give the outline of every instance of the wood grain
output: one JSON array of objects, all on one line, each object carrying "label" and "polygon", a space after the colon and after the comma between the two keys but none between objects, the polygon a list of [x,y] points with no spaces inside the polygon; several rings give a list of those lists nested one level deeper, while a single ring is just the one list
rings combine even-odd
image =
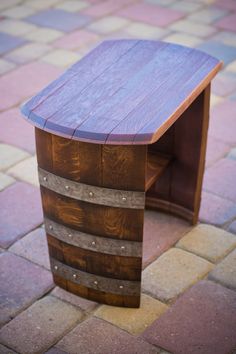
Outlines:
[{"label": "wood grain", "polygon": [[41,187],[42,202],[45,215],[49,218],[64,225],[86,233],[89,233],[102,236],[133,241],[142,241],[142,231],[143,217],[143,210],[130,209],[110,207],[78,201],[58,194],[43,187]]},{"label": "wood grain", "polygon": [[197,223],[200,204],[201,189],[205,162],[205,155],[207,138],[207,134],[209,118],[209,108],[210,84],[197,98],[182,115],[167,133],[162,136],[162,138],[152,145],[152,149],[172,154],[175,158],[172,164],[168,167],[166,171],[151,189],[147,192],[146,206],[173,213],[183,217],[195,224]]},{"label": "wood grain", "polygon": [[148,153],[147,158],[146,174],[145,187],[146,192],[159,178],[164,172],[170,163],[172,159],[172,157],[168,155],[164,155],[160,153]]},{"label": "wood grain", "polygon": [[87,55],[81,60],[75,64],[63,75],[59,79],[52,83],[46,88],[21,107],[21,111],[37,126],[43,128],[46,123],[47,118],[56,112],[72,99],[72,95],[80,93],[83,89],[118,59],[121,55],[125,53],[137,43],[136,39],[128,41],[119,41],[115,43],[111,41],[104,42]]},{"label": "wood grain", "polygon": [[[141,281],[141,257],[137,257],[117,256],[96,252],[74,246],[69,244],[62,241],[57,246],[53,239],[56,239],[47,233],[49,253],[56,254],[61,251],[63,252],[63,263],[75,269],[87,272],[91,274],[100,275],[105,277],[123,280],[134,280]],[[52,258],[59,259],[54,257]]]},{"label": "wood grain", "polygon": [[94,204],[123,208],[140,209],[144,209],[145,201],[145,192],[118,190],[116,189],[93,186],[91,185],[73,181],[58,176],[43,169],[39,167],[38,169],[39,181],[40,185],[57,193],[61,195],[82,201]]},{"label": "wood grain", "polygon": [[86,233],[67,227],[45,217],[45,230],[47,234],[49,234],[57,239],[70,245],[89,250],[95,252],[117,255],[121,256],[140,257],[142,256],[142,242],[121,240],[98,236]]},{"label": "wood grain", "polygon": [[151,144],[158,140],[171,126],[207,86],[220,69],[222,62],[200,51],[182,46],[156,41],[119,40],[104,42],[71,68],[62,78],[53,83],[23,106],[22,111],[33,124],[53,133],[70,139],[101,144],[119,144],[134,145]]}]

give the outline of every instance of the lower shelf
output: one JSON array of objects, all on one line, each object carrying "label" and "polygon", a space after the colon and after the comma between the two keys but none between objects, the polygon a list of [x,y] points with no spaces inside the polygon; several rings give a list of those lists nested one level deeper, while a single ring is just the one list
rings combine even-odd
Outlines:
[{"label": "lower shelf", "polygon": [[157,180],[163,173],[172,160],[172,156],[166,155],[159,153],[154,153],[150,152],[148,153],[147,162],[146,176],[145,187],[145,191],[147,191]]}]

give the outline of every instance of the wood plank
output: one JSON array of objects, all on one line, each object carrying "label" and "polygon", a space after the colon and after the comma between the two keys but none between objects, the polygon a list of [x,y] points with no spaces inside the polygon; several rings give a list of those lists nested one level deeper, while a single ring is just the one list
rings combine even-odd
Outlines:
[{"label": "wood plank", "polygon": [[[170,44],[161,48],[149,63],[124,85],[124,87],[110,98],[107,101],[103,106],[93,113],[89,119],[79,126],[74,134],[74,138],[81,140],[85,139],[93,141],[100,141],[101,143],[105,143],[111,131],[127,116],[142,102],[153,92],[158,89],[170,74],[171,68],[173,65],[173,61],[176,61],[176,65],[179,61],[184,61],[184,59],[192,50],[188,48],[183,49],[182,47],[177,46],[173,48]],[[124,130],[123,134],[126,135],[126,131]],[[130,136],[127,136],[127,140],[129,140]]]},{"label": "wood plank", "polygon": [[[60,87],[60,81],[52,84],[51,92],[49,87],[32,100],[32,106],[28,105],[26,111],[32,108],[29,119],[34,123],[37,118],[43,120],[45,129],[63,136],[76,140],[101,144],[121,144],[134,145],[150,144],[158,140],[209,83],[219,70],[222,63],[218,60],[198,50],[158,41],[144,41],[123,40],[106,42],[93,51],[83,60],[75,65],[72,71],[76,71],[77,75],[72,77],[70,72],[68,82],[64,76]],[[49,120],[45,127],[45,120]],[[34,106],[37,101],[39,106]]]},{"label": "wood plank", "polygon": [[159,153],[148,153],[147,158],[147,165],[146,174],[145,189],[146,191],[151,187],[164,172],[172,159],[172,157],[170,156]]},{"label": "wood plank", "polygon": [[77,247],[89,250],[94,252],[103,253],[114,255],[134,257],[142,257],[142,243],[135,241],[130,241],[108,238],[86,233],[67,227],[45,217],[44,219],[45,225],[45,229],[46,233],[63,242]]},{"label": "wood plank", "polygon": [[[141,270],[142,262],[141,257],[131,257],[105,254],[73,246],[69,244],[62,241],[56,247],[54,240],[55,238],[48,234],[48,245],[51,251],[50,252],[55,254],[61,251],[63,252],[63,263],[76,269],[87,272],[91,274],[99,275],[115,279],[132,280],[141,280]],[[58,256],[53,258],[58,259]]]},{"label": "wood plank", "polygon": [[[147,146],[116,146],[112,145],[108,146],[102,145],[102,185],[112,188],[123,188],[129,190],[138,191],[144,193],[145,191],[145,168],[147,156]],[[134,215],[133,223],[135,223],[136,231],[136,240],[142,242],[143,238],[144,209],[141,209],[139,214]],[[119,262],[119,267],[129,274],[131,269],[134,265],[130,257],[120,257]],[[132,299],[128,298],[124,295],[122,306],[127,306],[127,302],[131,306],[139,306],[140,301],[137,297]],[[139,258],[141,263],[136,263],[135,278],[132,278],[140,281],[140,289],[141,287],[142,258]],[[123,227],[130,232],[131,230],[130,220],[126,219],[123,223]],[[128,217],[127,210],[124,216]],[[112,298],[110,304],[114,303]]]},{"label": "wood plank", "polygon": [[37,153],[37,157],[38,165],[45,169],[49,171],[53,171],[52,149],[52,144],[53,136],[49,133],[45,132],[41,129],[35,128],[36,149]]},{"label": "wood plank", "polygon": [[59,113],[50,116],[46,122],[45,129],[52,131],[58,131],[72,136],[77,127],[94,115],[99,108],[103,108],[109,98],[113,96],[117,91],[123,90],[123,87],[127,81],[137,74],[137,72],[151,60],[154,54],[158,52],[168,44],[157,42],[150,42],[145,44],[141,41],[139,41],[125,53],[100,75],[84,88],[80,93],[61,108]]},{"label": "wood plank", "polygon": [[[221,63],[217,63],[217,59],[211,58],[205,62],[199,70],[195,72],[196,77],[192,76],[190,79],[185,82],[180,90],[180,94],[174,106],[174,100],[166,103],[166,109],[162,109],[158,111],[158,115],[160,118],[160,126],[157,130],[157,124],[156,117],[154,117],[140,130],[137,133],[134,140],[134,144],[140,140],[143,144],[146,140],[146,136],[152,131],[152,137],[151,141],[149,135],[148,142],[153,142],[157,141],[162,134],[163,134],[194,101],[209,84],[221,67]],[[168,120],[166,120],[166,111],[174,113],[168,115]],[[169,92],[175,94],[172,88]]]},{"label": "wood plank", "polygon": [[[129,41],[120,41],[116,43],[112,41],[104,42],[72,67],[65,76],[61,77],[62,82],[53,83],[49,85],[45,92],[41,93],[27,103],[26,113],[27,113],[29,119],[33,122],[37,122],[39,126],[43,127],[45,124],[47,119],[56,112],[75,96],[79,94],[84,88],[104,71],[117,60],[118,60],[120,56],[136,44],[137,40],[131,40]],[[22,108],[23,115],[25,111],[24,105]],[[73,75],[74,71],[77,75]],[[68,81],[66,77],[68,75]]]},{"label": "wood plank", "polygon": [[[156,149],[165,151],[175,156],[174,160],[163,175],[147,193],[146,206],[169,212],[181,216],[195,224],[198,219],[198,215],[200,204],[201,189],[205,160],[205,154],[209,116],[209,106],[210,86],[208,86],[188,108],[171,128],[171,140],[169,132],[166,139],[164,134],[162,138],[154,144]],[[165,140],[169,141],[169,146],[167,146]]]},{"label": "wood plank", "polygon": [[41,186],[42,203],[45,216],[55,221],[64,225],[86,233],[90,233],[96,235],[100,235],[104,237],[108,237],[133,241],[142,241],[142,229],[141,225],[143,224],[143,210],[109,207],[102,205],[98,205],[79,201],[60,195]]},{"label": "wood plank", "polygon": [[137,191],[144,192],[145,178],[145,170],[147,151],[147,146],[135,146],[127,145],[129,146],[109,145],[102,145],[102,185],[107,188],[120,189],[131,191]]},{"label": "wood plank", "polygon": [[38,163],[39,167],[61,177],[78,182],[87,183],[96,186],[101,184],[102,177],[101,172],[101,160],[102,156],[101,151],[101,146],[72,140],[48,133],[40,129],[36,128],[35,130],[37,154]]},{"label": "wood plank", "polygon": [[[184,100],[192,91],[205,77],[206,71],[211,71],[212,68],[208,56],[200,52],[195,53],[195,49],[181,56],[178,61],[174,57],[169,60],[169,69],[174,66],[176,71],[166,74],[164,80],[160,80],[161,84],[154,92],[147,96],[147,99],[143,101],[133,109],[131,113],[122,119],[120,119],[120,124],[117,124],[116,128],[112,130],[106,142],[114,144],[122,141],[126,142],[126,136],[135,143],[145,143],[150,141],[150,134],[153,134],[161,129],[164,133],[165,129],[164,123],[170,126],[169,119],[172,113],[177,120],[175,112],[177,108],[182,104]],[[187,81],[189,84],[185,92]],[[213,63],[213,68],[215,65],[215,60]],[[159,81],[159,77],[157,77],[157,81]]]}]

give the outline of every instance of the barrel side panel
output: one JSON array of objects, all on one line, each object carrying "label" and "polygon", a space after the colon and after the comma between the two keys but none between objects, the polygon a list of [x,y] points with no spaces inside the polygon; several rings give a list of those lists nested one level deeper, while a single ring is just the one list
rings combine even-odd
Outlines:
[{"label": "barrel side panel", "polygon": [[[52,271],[55,283],[68,291],[91,300],[117,306],[138,307],[140,303],[141,271],[142,267],[142,247],[144,208],[130,208],[125,206],[121,207],[103,205],[76,199],[60,194],[44,185],[41,189],[42,203],[46,224],[47,237]],[[146,146],[106,146],[71,140],[48,133],[36,128],[36,140],[38,164],[40,168],[60,177],[80,184],[125,191],[144,192],[145,184]],[[85,248],[78,239],[81,235],[91,241],[91,248],[87,241]],[[114,254],[119,247],[118,254]],[[65,230],[71,231],[65,234]],[[122,250],[126,254],[122,256]]]}]

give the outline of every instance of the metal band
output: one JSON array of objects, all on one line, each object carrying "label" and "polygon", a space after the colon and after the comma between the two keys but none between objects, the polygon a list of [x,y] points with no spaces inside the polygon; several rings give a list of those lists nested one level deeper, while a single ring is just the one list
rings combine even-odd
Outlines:
[{"label": "metal band", "polygon": [[60,262],[53,258],[50,258],[52,272],[57,275],[65,279],[77,284],[100,291],[107,293],[123,295],[136,296],[140,296],[141,286],[141,281],[131,281],[109,278],[89,273],[84,272],[73,268]]},{"label": "metal band", "polygon": [[73,181],[63,178],[44,170],[39,167],[38,169],[39,179],[39,184],[47,188],[65,196],[73,198],[78,200],[85,201],[91,203],[98,204],[115,207],[138,209],[144,209],[145,205],[145,192],[129,191],[119,190],[100,187],[93,186]]},{"label": "metal band", "polygon": [[116,239],[97,236],[90,234],[85,233],[69,228],[63,225],[57,223],[45,217],[45,229],[47,233],[62,241],[77,247],[90,250],[96,252],[104,253],[114,255],[134,257],[142,257],[142,242],[122,240]]}]

